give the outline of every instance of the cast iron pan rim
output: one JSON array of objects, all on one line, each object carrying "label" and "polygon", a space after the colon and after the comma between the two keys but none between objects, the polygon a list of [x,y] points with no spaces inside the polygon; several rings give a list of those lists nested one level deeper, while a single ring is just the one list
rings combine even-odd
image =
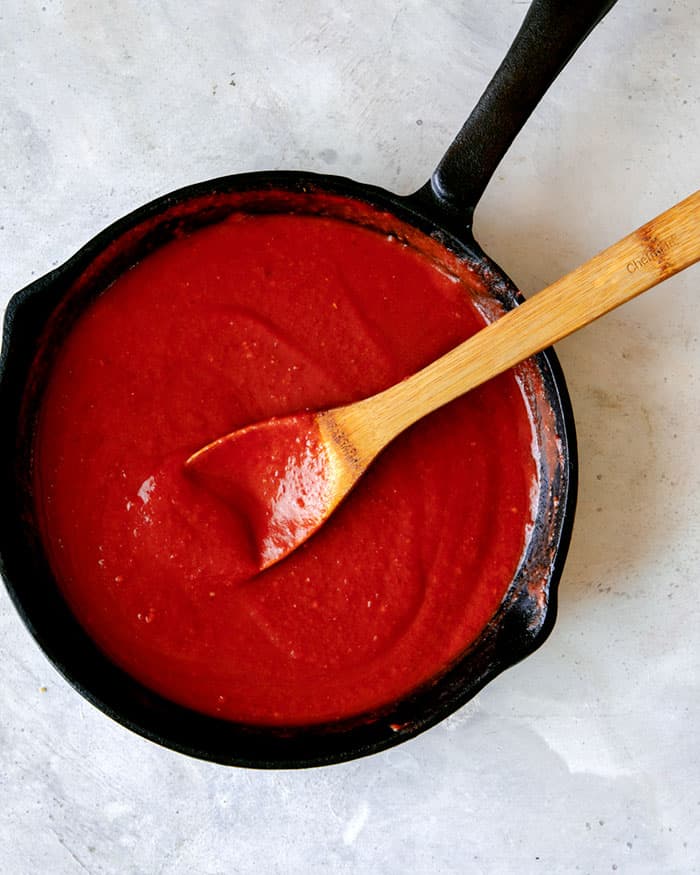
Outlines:
[{"label": "cast iron pan rim", "polygon": [[[558,584],[561,577],[572,532],[577,490],[577,451],[573,413],[562,371],[555,353],[550,348],[538,357],[541,370],[549,373],[554,394],[552,406],[561,417],[560,427],[566,470],[560,525],[547,584],[547,604],[541,624],[534,634],[507,647],[499,647],[493,661],[481,675],[459,691],[451,691],[449,699],[424,718],[419,717],[368,742],[353,739],[353,729],[338,731],[342,724],[333,724],[338,743],[331,752],[298,754],[281,746],[268,756],[256,757],[227,753],[165,735],[149,726],[148,722],[123,713],[77,678],[54,647],[44,639],[26,610],[20,591],[9,578],[3,557],[5,544],[0,551],[0,568],[12,601],[30,632],[54,666],[81,695],[117,722],[146,738],[166,747],[194,757],[227,765],[261,768],[302,768],[343,762],[384,750],[415,736],[440,722],[467,702],[502,671],[529,655],[546,640],[555,622]],[[365,202],[376,208],[389,212],[432,236],[453,251],[492,272],[506,298],[514,303],[521,298],[514,284],[480,248],[467,226],[457,232],[444,226],[447,219],[439,203],[425,198],[422,192],[405,197],[343,177],[295,171],[264,171],[230,175],[187,186],[154,199],[113,223],[93,238],[65,263],[18,292],[9,302],[6,313],[0,367],[0,393],[3,398],[13,321],[24,304],[72,274],[76,275],[115,240],[137,225],[187,201],[210,195],[252,191],[280,191],[334,194]],[[162,699],[168,708],[181,708]],[[323,732],[323,726],[314,726],[314,732]],[[150,689],[147,697],[159,699]],[[209,718],[218,724],[227,722]]]}]

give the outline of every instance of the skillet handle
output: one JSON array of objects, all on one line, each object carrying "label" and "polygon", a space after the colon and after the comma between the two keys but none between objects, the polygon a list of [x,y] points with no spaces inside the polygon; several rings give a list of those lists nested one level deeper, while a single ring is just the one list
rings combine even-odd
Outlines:
[{"label": "skillet handle", "polygon": [[428,183],[413,196],[418,200],[429,201],[451,223],[471,227],[474,209],[498,165],[526,121],[549,87],[590,32],[612,7],[617,0],[533,0],[523,23],[506,56],[469,117],[440,162]]}]

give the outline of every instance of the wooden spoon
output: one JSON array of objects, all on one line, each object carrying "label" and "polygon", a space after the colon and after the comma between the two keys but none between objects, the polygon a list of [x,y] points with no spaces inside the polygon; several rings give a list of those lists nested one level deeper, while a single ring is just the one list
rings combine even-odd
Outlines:
[{"label": "wooden spoon", "polygon": [[396,436],[420,418],[589,323],[700,259],[700,190],[551,285],[411,377],[361,402],[321,412],[307,412],[256,424],[224,436],[193,454],[186,462],[187,469],[209,489],[244,513],[251,525],[262,570],[270,566],[298,547],[326,520],[378,453]]}]

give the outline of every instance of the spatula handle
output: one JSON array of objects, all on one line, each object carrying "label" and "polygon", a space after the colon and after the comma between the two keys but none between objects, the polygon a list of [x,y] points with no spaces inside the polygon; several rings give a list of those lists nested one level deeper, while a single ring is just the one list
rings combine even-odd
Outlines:
[{"label": "spatula handle", "polygon": [[699,190],[546,288],[410,378],[366,401],[376,403],[374,416],[381,416],[383,435],[377,438],[385,443],[388,434],[393,436],[426,414],[547,347],[678,272],[700,260],[700,194]]}]

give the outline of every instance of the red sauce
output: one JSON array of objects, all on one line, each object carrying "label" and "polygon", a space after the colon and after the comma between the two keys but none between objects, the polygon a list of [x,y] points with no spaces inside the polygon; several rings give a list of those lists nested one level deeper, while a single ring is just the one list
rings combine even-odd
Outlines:
[{"label": "red sauce", "polygon": [[525,548],[536,475],[528,410],[511,371],[417,423],[382,453],[327,524],[291,556],[259,575],[246,521],[236,509],[186,475],[182,464],[192,452],[232,430],[270,417],[336,406],[374,393],[416,371],[484,325],[467,282],[449,277],[413,249],[368,229],[325,217],[239,216],[167,244],[118,279],[81,317],[60,351],[45,394],[35,449],[35,493],[48,554],[61,589],[83,626],[110,658],[146,685],[177,702],[224,718],[266,724],[297,724],[336,719],[387,704],[439,674],[474,641],[500,604]]},{"label": "red sauce", "polygon": [[263,570],[283,558],[318,529],[335,505],[333,460],[328,453],[314,413],[308,412],[252,425],[221,438],[199,451],[186,462],[188,474],[229,505],[248,522],[259,568]]}]

